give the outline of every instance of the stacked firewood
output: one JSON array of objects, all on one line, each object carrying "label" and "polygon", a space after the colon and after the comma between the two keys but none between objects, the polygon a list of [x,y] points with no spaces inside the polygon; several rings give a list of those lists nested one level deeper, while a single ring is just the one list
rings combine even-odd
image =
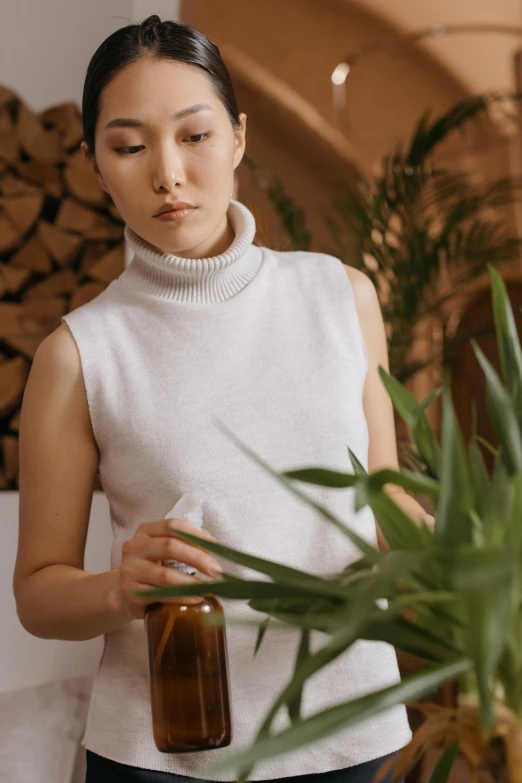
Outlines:
[{"label": "stacked firewood", "polygon": [[40,341],[60,325],[61,316],[96,297],[124,268],[123,222],[110,197],[102,188],[80,149],[82,138],[81,114],[74,103],[63,103],[35,115],[9,88],[0,85],[0,490],[19,488],[18,435],[21,400],[33,356]]}]

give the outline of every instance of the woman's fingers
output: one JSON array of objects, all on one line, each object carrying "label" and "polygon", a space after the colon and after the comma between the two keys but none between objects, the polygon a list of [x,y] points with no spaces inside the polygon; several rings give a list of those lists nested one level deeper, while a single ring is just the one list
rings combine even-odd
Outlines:
[{"label": "woman's fingers", "polygon": [[[217,540],[204,529],[199,529],[184,520],[169,518],[140,524],[132,537],[122,543],[122,560],[120,566],[120,589],[122,598],[132,610],[142,616],[141,607],[154,602],[154,598],[138,597],[135,593],[172,585],[202,583],[202,580],[171,567],[161,565],[164,560],[175,560],[185,563],[215,579],[222,571],[219,562],[212,557],[204,547],[205,540]],[[198,603],[204,599],[198,596],[174,596],[170,598],[161,599],[161,603],[175,602]],[[176,536],[176,530],[189,533],[202,539],[201,545],[189,543]]]},{"label": "woman's fingers", "polygon": [[202,549],[182,541],[173,537],[150,537],[145,545],[142,557],[153,561],[170,560],[177,560],[192,566],[202,572],[206,573],[210,576],[215,576],[222,571],[221,567],[218,561]]},{"label": "woman's fingers", "polygon": [[201,529],[195,527],[187,521],[174,518],[170,518],[162,520],[142,523],[137,527],[137,532],[142,532],[152,537],[157,536],[175,535],[176,529],[197,536],[199,536],[208,540],[216,541],[216,538],[203,528]]},{"label": "woman's fingers", "polygon": [[[133,571],[134,580],[128,587],[128,591],[133,592],[149,591],[163,587],[175,586],[186,584],[204,584],[201,580],[178,571],[174,573],[175,569],[155,565],[151,568],[143,569],[137,564]],[[171,602],[176,603],[182,602],[197,603],[203,599],[197,596],[173,596],[169,597],[161,598],[161,603]],[[132,599],[141,604],[149,604],[155,600],[144,596],[134,596]]]},{"label": "woman's fingers", "polygon": [[[121,553],[125,556],[133,556],[159,562],[163,560],[178,560],[189,565],[214,578],[222,572],[222,568],[217,560],[205,549],[204,540],[216,540],[207,531],[194,528],[191,524],[183,520],[172,519],[158,521],[146,522],[139,525],[134,536],[123,544]],[[191,533],[201,538],[201,545],[188,543],[175,535],[176,530]]]}]

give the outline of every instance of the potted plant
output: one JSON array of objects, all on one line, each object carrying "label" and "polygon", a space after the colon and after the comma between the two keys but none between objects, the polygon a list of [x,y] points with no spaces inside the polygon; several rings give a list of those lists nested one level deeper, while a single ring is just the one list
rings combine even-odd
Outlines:
[{"label": "potted plant", "polygon": [[[302,645],[293,676],[274,702],[252,747],[223,759],[211,769],[233,768],[240,772],[235,779],[245,781],[256,760],[284,753],[320,739],[341,727],[352,725],[397,703],[412,703],[449,680],[464,678],[471,696],[454,710],[434,707],[422,731],[401,755],[398,775],[412,767],[425,747],[436,740],[445,747],[436,780],[445,781],[458,745],[469,766],[494,771],[492,780],[520,783],[522,774],[522,354],[505,285],[495,268],[489,265],[496,332],[503,376],[499,376],[474,342],[474,349],[487,380],[488,408],[498,441],[493,468],[489,474],[476,436],[465,445],[455,414],[447,377],[442,387],[420,402],[397,380],[380,368],[381,377],[397,411],[409,428],[417,469],[382,470],[369,474],[350,450],[351,471],[342,473],[321,465],[283,472],[273,470],[220,421],[219,426],[244,452],[358,546],[362,556],[339,573],[322,578],[212,542],[204,543],[210,551],[268,576],[270,581],[242,580],[224,573],[220,581],[146,591],[149,598],[206,593],[245,601],[260,613],[258,646],[269,623],[286,623],[300,628]],[[303,686],[314,673],[345,652],[358,639],[382,640],[429,663],[427,667],[406,677],[396,685],[303,719],[299,707]],[[302,484],[355,489],[355,508],[369,505],[391,550],[385,553],[375,549],[303,490]],[[382,488],[388,482],[432,499],[435,510],[434,533],[423,523],[417,524]],[[426,409],[438,393],[442,394],[443,419],[440,443],[427,420]],[[273,735],[270,728],[278,709],[289,709],[292,727]],[[329,635],[329,643],[312,655],[306,643],[313,628]],[[200,539],[178,531],[179,536],[195,544]],[[385,608],[377,599],[387,599]]]},{"label": "potted plant", "polygon": [[[337,256],[346,264],[355,266],[368,275],[376,287],[388,334],[390,373],[404,383],[439,356],[420,361],[409,354],[418,326],[426,316],[433,316],[440,322],[445,338],[454,294],[486,273],[486,265],[517,260],[520,254],[521,240],[506,222],[505,207],[522,196],[522,180],[518,177],[502,177],[490,182],[477,182],[474,174],[440,162],[441,147],[456,132],[463,132],[472,123],[489,118],[492,107],[509,109],[515,97],[497,91],[464,99],[442,115],[431,120],[428,110],[418,120],[409,139],[381,160],[381,174],[372,181],[360,176],[354,185],[336,177],[337,193],[330,211],[322,216],[333,240],[333,248],[324,247],[324,252]],[[245,162],[258,186],[265,192],[295,250],[310,250],[313,238],[304,211],[288,194],[280,178],[265,172],[246,154]]]}]

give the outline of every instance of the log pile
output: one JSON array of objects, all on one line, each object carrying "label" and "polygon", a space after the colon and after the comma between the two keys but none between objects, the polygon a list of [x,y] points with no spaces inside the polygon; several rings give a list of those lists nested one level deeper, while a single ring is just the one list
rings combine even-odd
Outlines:
[{"label": "log pile", "polygon": [[[19,488],[18,433],[21,401],[33,357],[40,342],[61,324],[60,316],[95,298],[124,268],[123,222],[111,198],[101,187],[79,147],[83,137],[80,111],[73,102],[54,106],[38,114],[27,108],[16,94],[0,84],[0,491]],[[101,489],[98,479],[94,489]]]}]

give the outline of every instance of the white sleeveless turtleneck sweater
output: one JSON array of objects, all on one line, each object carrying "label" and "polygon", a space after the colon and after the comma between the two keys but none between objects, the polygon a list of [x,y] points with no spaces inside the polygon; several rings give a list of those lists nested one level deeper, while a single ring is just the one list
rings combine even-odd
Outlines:
[{"label": "white sleeveless turtleneck sweater", "polygon": [[[182,494],[196,489],[202,493],[204,527],[223,544],[318,575],[338,571],[360,554],[343,535],[244,454],[213,422],[214,414],[278,472],[317,464],[349,472],[348,445],[367,469],[368,430],[361,402],[368,360],[350,283],[340,260],[324,253],[275,251],[254,245],[255,219],[249,208],[232,199],[227,214],[235,236],[227,252],[213,258],[187,259],[159,251],[126,226],[124,235],[134,254],[129,266],[98,297],[63,317],[78,346],[93,430],[100,453],[99,476],[109,502],[114,539],[110,567],[120,566],[122,545],[142,522],[164,518]],[[250,745],[272,702],[291,676],[300,638],[298,628],[270,626],[254,658],[257,627],[227,623],[233,738],[229,747],[202,752],[165,754],[157,750],[153,739],[144,620],[136,620],[107,635],[92,694],[83,745],[98,754],[124,764],[198,778],[213,758]],[[400,705],[307,747],[256,764],[250,780],[269,780],[350,767],[395,751],[409,742],[411,734],[404,706]],[[398,682],[399,674],[394,648],[382,642],[359,641],[305,684],[302,709],[304,716]],[[353,512],[353,491],[307,486],[307,493],[333,511],[366,540],[376,543],[375,519],[369,507]],[[221,599],[227,618],[264,618],[241,600]],[[221,559],[226,571],[244,578],[264,578],[259,573]],[[277,732],[290,725],[286,711],[280,711],[273,727]],[[329,637],[313,631],[311,647],[318,650]],[[214,778],[231,781],[235,769]]]}]

